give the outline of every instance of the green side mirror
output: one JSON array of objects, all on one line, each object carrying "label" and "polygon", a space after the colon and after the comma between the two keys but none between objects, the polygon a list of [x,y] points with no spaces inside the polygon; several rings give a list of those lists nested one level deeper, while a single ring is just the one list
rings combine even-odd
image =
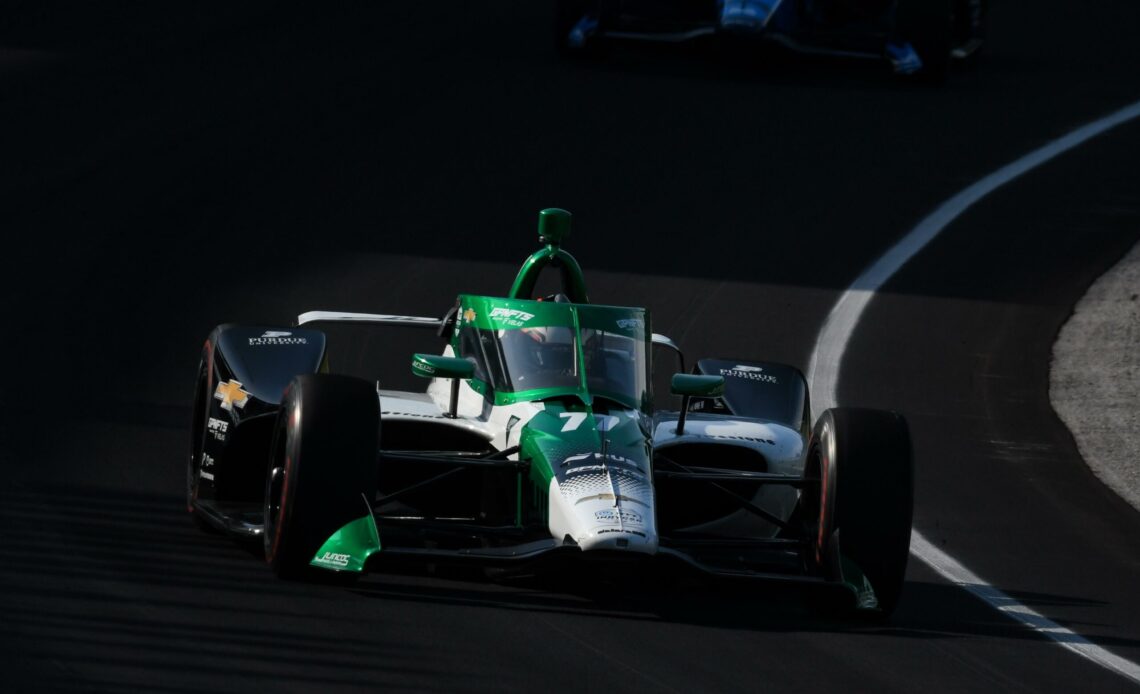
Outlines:
[{"label": "green side mirror", "polygon": [[677,426],[675,432],[678,436],[683,435],[690,399],[694,397],[717,397],[723,395],[725,388],[725,380],[723,376],[686,374],[682,373],[673,374],[671,382],[671,394],[682,396],[682,405],[678,415]]},{"label": "green side mirror", "polygon": [[725,381],[724,376],[686,374],[678,373],[672,376],[671,385],[671,394],[692,397],[717,397],[723,395],[725,387]]},{"label": "green side mirror", "polygon": [[474,365],[466,359],[417,353],[413,356],[412,367],[412,373],[417,376],[425,378],[466,379],[472,378],[474,373]]}]

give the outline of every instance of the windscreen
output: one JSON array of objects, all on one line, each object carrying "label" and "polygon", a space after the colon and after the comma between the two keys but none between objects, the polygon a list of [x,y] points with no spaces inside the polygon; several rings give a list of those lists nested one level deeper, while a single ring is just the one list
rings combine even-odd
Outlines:
[{"label": "windscreen", "polygon": [[649,339],[644,311],[596,306],[582,306],[579,312],[581,342],[589,393],[620,401],[633,401],[639,409],[648,407],[650,400],[648,351]]},{"label": "windscreen", "polygon": [[476,378],[491,384],[496,391],[511,393],[530,390],[556,388],[578,388],[581,384],[581,369],[572,328],[554,326],[539,328],[511,329],[493,329],[467,328],[461,331],[460,357],[473,358],[476,364]]},{"label": "windscreen", "polygon": [[[514,394],[513,400],[533,399],[566,393],[605,397],[631,407],[641,407],[648,402],[647,337],[643,310],[635,309],[511,301],[508,309],[492,304],[490,299],[474,296],[485,304],[471,310],[458,328],[457,353],[475,364],[475,379],[489,386],[497,395]],[[510,320],[496,320],[508,310],[512,312]],[[480,312],[487,316],[486,320],[478,319]]]},{"label": "windscreen", "polygon": [[644,398],[648,398],[648,371],[645,364],[645,341],[624,335],[585,328],[581,334],[581,346],[586,364],[586,388],[589,392],[623,402],[632,397],[640,406]]}]

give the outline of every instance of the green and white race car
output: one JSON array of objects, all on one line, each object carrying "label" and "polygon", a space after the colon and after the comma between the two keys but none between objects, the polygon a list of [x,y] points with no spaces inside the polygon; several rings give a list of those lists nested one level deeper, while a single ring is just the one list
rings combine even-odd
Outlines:
[{"label": "green and white race car", "polygon": [[[461,295],[444,318],[314,311],[300,315],[294,327],[219,325],[205,342],[197,379],[187,479],[189,512],[201,525],[263,540],[266,560],[281,577],[304,578],[333,572],[350,577],[403,560],[535,570],[548,562],[598,560],[649,565],[672,560],[712,574],[846,587],[853,608],[888,615],[898,600],[907,563],[913,496],[911,445],[905,420],[892,412],[843,408],[825,411],[813,422],[802,372],[791,366],[752,360],[701,358],[687,374],[681,352],[669,338],[652,333],[649,310],[590,303],[579,265],[562,247],[570,228],[570,213],[552,208],[539,214],[540,249],[525,261],[507,297]],[[329,323],[432,329],[446,342],[441,354],[409,354],[412,372],[426,381],[425,392],[383,391],[375,382],[329,373],[325,334],[313,326]],[[680,410],[653,409],[653,353],[681,365],[670,382]],[[562,292],[539,300],[532,295],[545,268],[561,270]]]}]

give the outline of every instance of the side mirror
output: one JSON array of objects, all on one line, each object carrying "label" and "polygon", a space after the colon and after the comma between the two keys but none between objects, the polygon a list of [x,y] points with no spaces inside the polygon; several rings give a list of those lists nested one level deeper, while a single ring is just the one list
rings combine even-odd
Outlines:
[{"label": "side mirror", "polygon": [[415,353],[411,365],[413,375],[425,378],[435,378],[452,379],[449,411],[445,414],[449,417],[454,419],[457,415],[458,396],[460,381],[472,378],[474,374],[474,365],[468,360],[459,358]]},{"label": "side mirror", "polygon": [[678,436],[683,435],[685,420],[691,397],[717,397],[723,395],[725,388],[725,380],[723,376],[686,374],[678,373],[671,378],[671,394],[682,396],[682,404],[679,414],[676,432]]},{"label": "side mirror", "polygon": [[725,387],[725,380],[723,376],[686,374],[678,373],[673,375],[671,383],[671,394],[692,397],[717,397],[723,395]]}]

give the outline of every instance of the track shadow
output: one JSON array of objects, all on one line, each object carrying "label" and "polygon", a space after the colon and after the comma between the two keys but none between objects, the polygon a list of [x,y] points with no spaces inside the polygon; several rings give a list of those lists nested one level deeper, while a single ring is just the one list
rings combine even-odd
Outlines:
[{"label": "track shadow", "polygon": [[[361,581],[352,591],[374,599],[424,603],[438,603],[523,611],[681,624],[761,632],[811,632],[893,636],[920,639],[952,639],[978,637],[1044,641],[1039,633],[1006,619],[953,585],[909,580],[895,614],[888,619],[840,614],[844,600],[831,591],[749,581],[712,579],[687,572],[668,572],[616,581],[594,571],[583,571],[568,575],[535,575],[504,579],[456,580],[441,579],[427,572],[411,572],[407,575],[375,574]],[[1109,606],[1101,602],[1068,596],[1032,594],[1036,604]],[[1083,630],[1089,639],[1107,646],[1140,646],[1140,640],[1095,635]]]},{"label": "track shadow", "polygon": [[[6,616],[2,648],[23,658],[21,666],[5,677],[7,691],[245,691],[252,677],[262,686],[301,686],[315,690],[368,689],[383,681],[416,682],[430,690],[434,674],[396,634],[384,636],[356,620],[338,590],[276,581],[263,563],[226,538],[200,533],[185,515],[182,500],[176,496],[133,493],[97,487],[6,488],[0,494],[0,522],[6,530],[0,538],[0,604]],[[330,639],[328,623],[338,623],[338,639]]]},{"label": "track shadow", "polygon": [[[1041,635],[1006,620],[956,587],[921,581],[909,581],[896,614],[885,623],[838,617],[821,605],[820,593],[750,582],[711,580],[688,573],[623,575],[594,567],[581,571],[471,579],[469,573],[419,570],[369,575],[350,588],[282,582],[273,577],[254,549],[220,536],[201,533],[186,517],[180,497],[89,485],[11,485],[0,492],[0,567],[0,607],[7,616],[3,647],[27,659],[16,683],[35,681],[37,690],[162,691],[240,691],[236,683],[251,679],[317,688],[367,689],[379,682],[398,682],[418,690],[482,681],[481,665],[459,655],[446,669],[449,685],[395,629],[374,629],[369,622],[382,615],[464,615],[470,626],[505,612],[659,624],[677,624],[764,634],[821,633],[928,640],[986,638],[1039,641]],[[1093,606],[1110,613],[1112,606],[1074,596],[1013,593],[1031,604]],[[1086,627],[1081,632],[1104,646],[1137,647],[1140,641],[1100,636]]]}]

